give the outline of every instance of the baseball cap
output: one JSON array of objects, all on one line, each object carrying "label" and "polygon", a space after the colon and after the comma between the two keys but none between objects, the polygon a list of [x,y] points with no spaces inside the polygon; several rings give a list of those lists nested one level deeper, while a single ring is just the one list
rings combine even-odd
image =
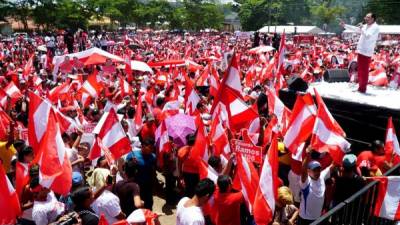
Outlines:
[{"label": "baseball cap", "polygon": [[342,162],[343,167],[346,167],[347,168],[355,166],[357,158],[354,154],[348,154],[344,156]]},{"label": "baseball cap", "polygon": [[321,168],[321,164],[317,161],[312,161],[308,163],[308,169],[315,170],[313,169]]},{"label": "baseball cap", "polygon": [[72,185],[75,186],[81,185],[83,181],[83,177],[82,177],[81,173],[77,172],[73,172],[72,175]]}]

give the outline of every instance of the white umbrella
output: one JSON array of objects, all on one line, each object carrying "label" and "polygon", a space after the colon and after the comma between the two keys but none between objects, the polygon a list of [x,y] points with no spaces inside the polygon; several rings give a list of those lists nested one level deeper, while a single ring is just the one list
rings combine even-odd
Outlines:
[{"label": "white umbrella", "polygon": [[254,54],[258,54],[272,51],[275,49],[271,46],[259,46],[254,48],[253,48],[248,51],[248,52]]},{"label": "white umbrella", "polygon": [[148,72],[153,73],[153,71],[145,62],[134,60],[131,61],[131,66],[132,70],[136,70],[144,72]]},{"label": "white umbrella", "polygon": [[37,47],[37,50],[45,52],[47,52],[47,49],[45,45],[41,45]]}]

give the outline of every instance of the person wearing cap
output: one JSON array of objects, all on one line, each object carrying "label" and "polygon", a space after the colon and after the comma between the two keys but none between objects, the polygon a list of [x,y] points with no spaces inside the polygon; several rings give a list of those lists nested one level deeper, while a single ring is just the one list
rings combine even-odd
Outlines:
[{"label": "person wearing cap", "polygon": [[153,139],[148,138],[141,141],[141,151],[132,151],[126,156],[126,161],[133,159],[137,164],[137,172],[135,176],[135,182],[139,185],[140,191],[140,197],[144,202],[144,207],[152,211],[153,203],[153,193],[154,181],[156,165],[156,156],[154,153],[154,147],[155,143]]},{"label": "person wearing cap", "polygon": [[[385,173],[391,166],[391,160],[393,164],[392,153],[392,151],[385,151],[384,144],[381,140],[376,140],[371,143],[372,151],[363,151],[358,155],[357,160],[357,165],[359,168],[366,167],[371,167],[369,168],[375,171],[379,169],[382,173]],[[364,174],[367,176],[369,175]]]},{"label": "person wearing cap", "polygon": [[343,157],[342,166],[338,172],[335,177],[335,188],[333,196],[333,205],[336,205],[345,200],[354,194],[358,191],[362,189],[366,182],[358,173],[357,175],[357,169],[356,165],[357,157],[353,154],[348,154]]},{"label": "person wearing cap", "polygon": [[144,123],[142,128],[139,134],[141,140],[150,139],[152,139],[154,142],[155,140],[155,132],[157,128],[157,126],[155,120],[155,119],[152,113],[147,113],[146,116],[146,122]]},{"label": "person wearing cap", "polygon": [[[77,188],[81,187],[84,183],[83,177],[81,173],[79,172],[73,172],[72,175],[72,186],[70,192],[71,193],[73,193]],[[59,201],[65,204],[65,210],[66,212],[70,212],[73,210],[74,206],[74,204],[71,197],[71,194],[66,195],[68,196],[61,196]]]},{"label": "person wearing cap", "polygon": [[300,183],[301,193],[300,210],[298,224],[301,225],[306,225],[310,224],[315,220],[320,217],[322,211],[325,198],[325,192],[326,190],[325,181],[330,177],[331,171],[334,167],[332,164],[323,170],[320,163],[316,160],[312,160],[311,155],[312,150],[309,146],[306,150],[307,150],[307,154],[303,162],[303,164]]}]

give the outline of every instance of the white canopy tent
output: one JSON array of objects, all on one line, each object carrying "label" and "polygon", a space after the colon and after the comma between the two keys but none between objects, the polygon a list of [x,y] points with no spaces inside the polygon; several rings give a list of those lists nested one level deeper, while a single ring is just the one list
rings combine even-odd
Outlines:
[{"label": "white canopy tent", "polygon": [[324,33],[324,31],[318,27],[316,26],[295,26],[290,25],[286,26],[265,26],[257,31],[261,32],[259,33],[278,33],[280,34],[284,32],[287,34],[295,34],[293,33],[302,34],[315,34]]}]

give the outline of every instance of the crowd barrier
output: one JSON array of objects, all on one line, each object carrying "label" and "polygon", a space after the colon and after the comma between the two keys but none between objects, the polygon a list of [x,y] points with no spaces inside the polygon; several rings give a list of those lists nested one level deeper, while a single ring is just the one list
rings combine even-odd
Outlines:
[{"label": "crowd barrier", "polygon": [[[359,191],[352,196],[347,199],[343,202],[337,205],[311,224],[312,225],[393,225],[397,222],[377,217],[376,218],[373,214],[374,207],[376,202],[377,192],[377,187],[378,181],[372,181]],[[395,166],[388,171],[383,175],[388,176],[395,176],[400,175],[400,163]]]}]

